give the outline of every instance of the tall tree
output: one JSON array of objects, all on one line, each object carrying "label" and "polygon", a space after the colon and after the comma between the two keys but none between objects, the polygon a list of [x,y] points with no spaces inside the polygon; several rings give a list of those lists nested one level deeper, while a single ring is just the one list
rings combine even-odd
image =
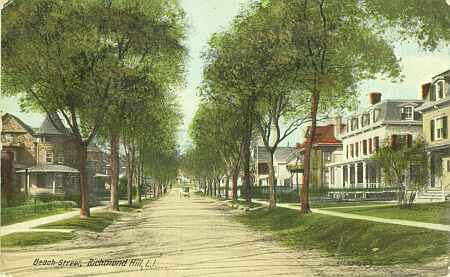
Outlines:
[{"label": "tall tree", "polygon": [[327,104],[334,103],[336,99],[352,99],[357,91],[357,87],[361,81],[381,76],[397,80],[400,74],[399,62],[393,50],[395,42],[410,39],[418,42],[423,49],[434,50],[442,42],[448,43],[450,36],[450,7],[443,1],[424,2],[417,0],[410,1],[366,0],[348,0],[340,1],[324,0],[314,1],[280,0],[280,1],[264,1],[265,8],[272,9],[290,39],[286,41],[285,49],[292,53],[293,57],[302,57],[295,62],[297,69],[295,78],[290,79],[309,94],[310,104],[311,127],[306,142],[304,160],[304,177],[301,195],[301,213],[310,213],[309,201],[310,159],[311,150],[315,135],[318,114]]},{"label": "tall tree", "polygon": [[[66,120],[79,147],[80,163],[81,216],[89,216],[88,187],[85,168],[87,152],[87,146],[100,128],[106,124],[110,109],[114,105],[124,86],[131,87],[123,81],[144,79],[162,65],[167,65],[167,60],[180,58],[181,47],[180,40],[184,35],[184,26],[181,22],[183,14],[174,1],[169,0],[147,1],[77,1],[45,0],[40,2],[16,1],[6,9],[2,24],[3,73],[2,77],[11,94],[20,94],[25,106],[37,108],[46,112],[59,112]],[[176,71],[182,63],[176,61],[170,69]],[[155,74],[165,81],[164,74],[159,73]],[[118,130],[113,130],[114,135]]]}]

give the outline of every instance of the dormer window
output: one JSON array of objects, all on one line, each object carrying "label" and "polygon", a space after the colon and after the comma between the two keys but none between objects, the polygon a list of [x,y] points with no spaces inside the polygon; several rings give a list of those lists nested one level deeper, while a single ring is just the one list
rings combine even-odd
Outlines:
[{"label": "dormer window", "polygon": [[402,120],[413,120],[414,118],[414,107],[412,106],[406,106],[401,108],[401,116]]},{"label": "dormer window", "polygon": [[379,117],[379,109],[375,109],[371,111],[371,119],[372,123],[374,123],[378,121]]},{"label": "dormer window", "polygon": [[435,85],[436,100],[439,100],[444,98],[445,97],[444,92],[444,86],[445,82],[444,80],[440,80],[436,82]]}]

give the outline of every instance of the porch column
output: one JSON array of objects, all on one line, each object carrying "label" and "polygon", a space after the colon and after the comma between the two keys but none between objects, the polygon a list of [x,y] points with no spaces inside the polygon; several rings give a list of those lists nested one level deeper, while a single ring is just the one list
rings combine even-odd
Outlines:
[{"label": "porch column", "polygon": [[347,173],[348,171],[347,177],[347,181],[348,187],[350,187],[351,181],[351,166],[349,163],[347,166]]},{"label": "porch column", "polygon": [[56,173],[54,173],[53,176],[52,190],[53,194],[56,194]]},{"label": "porch column", "polygon": [[27,196],[29,195],[30,191],[29,192],[30,188],[30,176],[28,170],[29,169],[25,169],[25,191]]},{"label": "porch column", "polygon": [[361,163],[363,164],[363,186],[366,187],[367,187],[367,163],[365,162]]}]

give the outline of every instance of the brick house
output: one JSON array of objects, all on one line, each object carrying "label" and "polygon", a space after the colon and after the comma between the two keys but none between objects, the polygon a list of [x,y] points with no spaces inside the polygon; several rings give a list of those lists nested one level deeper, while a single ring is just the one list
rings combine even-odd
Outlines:
[{"label": "brick house", "polygon": [[[2,118],[3,126],[1,134],[3,148],[2,155],[6,160],[6,153],[11,153],[13,170],[16,174],[10,184],[17,191],[21,191],[32,194],[36,194],[45,192],[64,195],[79,194],[79,180],[77,143],[70,134],[70,130],[66,128],[57,114],[47,115],[40,127],[34,130],[12,114],[3,114]],[[105,190],[105,182],[108,178],[105,167],[106,154],[93,142],[88,147],[87,163],[88,179],[90,186],[90,191],[93,195]],[[2,184],[6,180],[2,176]]]}]

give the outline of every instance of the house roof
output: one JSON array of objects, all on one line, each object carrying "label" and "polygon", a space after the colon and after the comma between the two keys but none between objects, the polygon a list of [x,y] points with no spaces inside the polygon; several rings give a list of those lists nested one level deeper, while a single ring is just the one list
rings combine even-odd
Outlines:
[{"label": "house roof", "polygon": [[[50,173],[76,173],[80,172],[76,169],[68,166],[63,165],[51,164],[46,164],[44,165],[38,165],[31,167],[27,169],[29,173],[33,172]],[[19,173],[23,173],[27,170],[23,169],[21,170],[15,171]]]},{"label": "house roof", "polygon": [[[333,124],[327,124],[329,125],[321,126],[317,126],[315,132],[314,140],[313,141],[313,145],[322,143],[323,144],[339,144],[343,143],[341,141],[336,139],[335,134],[335,128]],[[305,133],[305,139],[307,134],[309,134],[310,129],[309,125]]]},{"label": "house roof", "polygon": [[[35,133],[32,127],[31,127],[22,121],[21,119],[14,115],[10,113],[6,113],[2,115],[2,119],[3,121],[5,117],[8,116],[15,120],[24,130],[32,135]],[[3,129],[2,132],[14,132],[13,130],[9,130]]]},{"label": "house roof", "polygon": [[[282,147],[278,146],[274,154],[274,159],[278,161],[285,162],[286,162],[289,155],[297,149],[294,147]],[[261,146],[258,146],[258,161],[261,162],[265,162],[269,161],[269,154],[265,147]]]},{"label": "house roof", "polygon": [[421,106],[424,102],[423,100],[395,100],[387,99],[382,102],[375,105],[373,106],[378,109],[379,109],[380,113],[379,116],[379,120],[386,121],[398,121],[402,120],[401,110],[399,107],[403,104],[408,104],[406,103],[415,104],[417,108],[417,106]]},{"label": "house roof", "polygon": [[57,113],[50,113],[52,114],[47,114],[47,115],[44,121],[36,133],[36,135],[64,135],[68,134],[68,132]]}]

